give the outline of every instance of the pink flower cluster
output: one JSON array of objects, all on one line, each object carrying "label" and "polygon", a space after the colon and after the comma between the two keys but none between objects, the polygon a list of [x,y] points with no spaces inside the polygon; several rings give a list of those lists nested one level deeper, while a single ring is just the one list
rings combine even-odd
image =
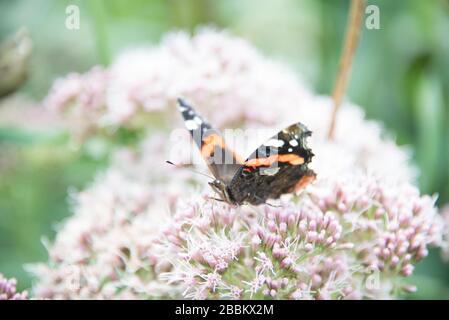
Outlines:
[{"label": "pink flower cluster", "polygon": [[[71,74],[56,81],[44,102],[49,108],[65,113],[70,118],[74,116],[83,120],[82,126],[73,126],[73,130],[85,135],[94,134],[88,130],[123,127],[138,129],[146,128],[150,124],[156,113],[165,112],[171,118],[175,115],[174,110],[175,102],[178,97],[184,97],[199,106],[201,112],[210,119],[212,123],[220,127],[245,123],[266,124],[271,125],[277,123],[284,114],[280,110],[304,105],[308,92],[303,90],[296,77],[284,67],[262,56],[243,39],[236,38],[223,31],[216,31],[212,29],[202,29],[193,38],[183,32],[175,32],[167,35],[159,46],[130,50],[124,53],[107,69],[96,67],[84,74]],[[272,108],[275,100],[276,107]]]},{"label": "pink flower cluster", "polygon": [[24,300],[28,298],[28,293],[25,291],[21,292],[17,292],[16,285],[17,284],[16,279],[12,278],[13,279],[9,279],[5,278],[0,272],[0,300]]},{"label": "pink flower cluster", "polygon": [[[420,197],[419,192],[416,188],[409,185],[399,186],[392,186],[366,177],[356,185],[358,189],[356,194],[345,182],[338,183],[331,189],[317,187],[311,191],[311,196],[314,201],[323,210],[330,210],[344,215],[343,219],[351,226],[351,239],[357,239],[358,252],[364,264],[386,273],[400,274],[404,276],[410,276],[414,269],[412,265],[428,255],[427,247],[429,244],[438,245],[441,240],[441,223],[435,207],[435,199],[428,196]],[[372,237],[366,237],[369,233]]]},{"label": "pink flower cluster", "polygon": [[66,115],[66,119],[70,119],[69,124],[72,129],[80,134],[91,134],[96,131],[98,126],[93,123],[103,121],[102,117],[105,111],[106,105],[105,97],[106,93],[106,88],[109,77],[109,71],[97,65],[85,74],[71,73],[64,78],[55,81],[49,93],[42,103],[51,111]]},{"label": "pink flower cluster", "polygon": [[165,231],[165,245],[171,253],[172,271],[162,276],[170,282],[184,287],[184,297],[197,299],[210,298],[275,298],[279,299],[300,298],[326,299],[357,298],[392,298],[397,290],[406,289],[403,285],[396,285],[394,279],[409,276],[413,270],[413,265],[427,255],[427,247],[439,241],[439,228],[437,214],[431,197],[420,197],[415,189],[392,188],[365,176],[360,185],[354,185],[350,182],[345,185],[318,182],[315,186],[309,188],[299,196],[277,203],[278,207],[267,205],[251,208],[235,208],[218,203],[213,200],[195,199],[180,207]]},{"label": "pink flower cluster", "polygon": [[305,297],[313,298],[328,297],[346,297],[353,291],[350,286],[348,268],[340,255],[340,250],[350,249],[353,244],[340,242],[342,227],[332,213],[325,213],[298,206],[290,202],[283,203],[281,207],[262,206],[254,210],[247,208],[234,208],[208,200],[200,200],[189,202],[185,207],[179,209],[173,220],[164,231],[166,238],[165,244],[173,254],[173,271],[162,276],[169,281],[183,284],[185,297],[198,299],[211,298],[277,298],[281,299]]},{"label": "pink flower cluster", "polygon": [[101,183],[95,183],[89,188],[73,196],[77,204],[75,214],[59,230],[54,244],[48,245],[50,264],[36,264],[28,268],[39,278],[34,288],[34,295],[39,298],[62,299],[140,299],[159,297],[169,297],[175,295],[177,291],[172,287],[158,281],[157,277],[160,272],[170,270],[170,266],[158,257],[158,250],[155,245],[162,221],[160,211],[165,204],[158,200],[159,196],[146,184],[133,181],[119,172],[110,169],[101,179]]}]

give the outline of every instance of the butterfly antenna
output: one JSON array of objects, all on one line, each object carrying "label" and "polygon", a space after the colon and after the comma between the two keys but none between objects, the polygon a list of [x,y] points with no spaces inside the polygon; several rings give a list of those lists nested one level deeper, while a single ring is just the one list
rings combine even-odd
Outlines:
[{"label": "butterfly antenna", "polygon": [[193,172],[204,176],[209,178],[213,180],[215,180],[215,178],[205,173],[189,168],[187,168],[183,166],[175,164],[172,162],[168,160],[166,160],[166,164],[167,163],[176,167],[177,168],[187,169]]}]

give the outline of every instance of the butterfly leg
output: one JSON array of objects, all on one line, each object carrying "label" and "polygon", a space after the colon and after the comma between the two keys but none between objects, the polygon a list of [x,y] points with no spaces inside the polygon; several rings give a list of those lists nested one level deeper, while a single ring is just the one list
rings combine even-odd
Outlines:
[{"label": "butterfly leg", "polygon": [[223,200],[218,198],[212,197],[208,197],[209,200],[213,200],[221,202],[227,202]]},{"label": "butterfly leg", "polygon": [[[280,208],[282,206],[272,204],[266,201],[265,200],[264,204],[268,205],[268,206],[276,208]],[[264,200],[256,195],[254,195],[255,198],[259,200]]]},{"label": "butterfly leg", "polygon": [[277,208],[281,208],[283,206],[277,205],[276,205],[266,202],[265,204],[271,207]]}]

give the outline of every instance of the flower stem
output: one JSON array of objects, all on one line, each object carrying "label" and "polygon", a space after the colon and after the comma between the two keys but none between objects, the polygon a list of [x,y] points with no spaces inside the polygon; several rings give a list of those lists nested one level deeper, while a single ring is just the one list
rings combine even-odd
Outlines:
[{"label": "flower stem", "polygon": [[342,51],[339,64],[339,68],[333,92],[332,94],[333,106],[330,124],[327,138],[332,139],[335,131],[337,113],[342,101],[345,91],[346,91],[348,79],[353,59],[358,43],[360,33],[360,29],[365,6],[364,4],[364,0],[351,0],[350,10],[343,48]]},{"label": "flower stem", "polygon": [[92,16],[95,39],[98,53],[100,60],[103,65],[107,65],[111,62],[109,43],[106,18],[105,5],[102,0],[93,0],[89,2],[89,3]]}]

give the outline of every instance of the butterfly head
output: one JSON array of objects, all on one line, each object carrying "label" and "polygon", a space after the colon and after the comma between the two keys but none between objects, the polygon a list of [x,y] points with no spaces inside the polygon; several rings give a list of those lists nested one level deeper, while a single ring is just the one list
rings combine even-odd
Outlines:
[{"label": "butterfly head", "polygon": [[223,181],[219,179],[216,179],[211,182],[209,182],[209,184],[215,192],[219,195],[222,200],[228,203],[234,203],[234,202],[231,198],[228,190],[228,186]]}]

